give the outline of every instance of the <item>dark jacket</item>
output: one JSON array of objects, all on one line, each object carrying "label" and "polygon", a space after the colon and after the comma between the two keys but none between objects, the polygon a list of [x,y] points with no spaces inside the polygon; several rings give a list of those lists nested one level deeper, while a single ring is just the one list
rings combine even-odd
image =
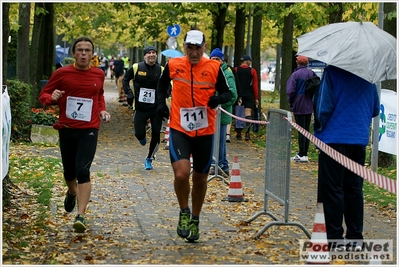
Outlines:
[{"label": "dark jacket", "polygon": [[[231,113],[232,113],[232,107],[236,101],[238,97],[237,91],[236,89],[236,85],[238,82],[235,78],[233,71],[233,68],[229,67],[225,61],[222,65],[221,63],[221,69],[222,69],[224,73],[229,86],[230,91],[232,95],[232,99],[227,102],[221,105],[222,108]],[[221,112],[221,124],[228,124],[232,122],[232,117],[223,112]]]},{"label": "dark jacket", "polygon": [[156,109],[156,98],[155,93],[157,86],[159,78],[162,72],[162,67],[158,64],[153,65],[151,66],[144,62],[138,63],[137,73],[132,65],[127,72],[122,81],[123,87],[126,94],[130,93],[131,89],[129,84],[130,80],[133,80],[134,93],[135,105],[135,109],[141,111],[146,111]]},{"label": "dark jacket", "polygon": [[124,62],[121,60],[117,60],[119,59],[115,60],[113,65],[114,67],[114,71],[115,75],[119,77],[123,75],[124,71]]},{"label": "dark jacket", "polygon": [[247,67],[239,66],[235,68],[238,79],[238,81],[240,85],[239,97],[247,97],[254,98],[253,84],[254,80],[252,73],[252,67]]},{"label": "dark jacket", "polygon": [[299,65],[294,71],[291,75],[287,82],[286,90],[288,99],[288,103],[290,104],[290,108],[294,115],[302,115],[311,114],[313,111],[313,106],[311,97],[305,93],[305,84],[304,84],[306,80],[314,75],[314,72],[303,65]]}]

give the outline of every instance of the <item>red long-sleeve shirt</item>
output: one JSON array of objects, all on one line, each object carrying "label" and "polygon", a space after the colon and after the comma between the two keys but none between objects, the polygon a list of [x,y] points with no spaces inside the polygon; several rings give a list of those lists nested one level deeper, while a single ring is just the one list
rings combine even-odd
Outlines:
[{"label": "red long-sleeve shirt", "polygon": [[[104,72],[100,69],[93,67],[87,70],[82,70],[76,69],[72,64],[55,71],[39,95],[39,101],[46,106],[58,104],[59,108],[59,119],[58,121],[61,127],[68,128],[83,129],[94,128],[99,129],[101,121],[100,116],[100,111],[106,110],[103,85],[104,85]],[[67,107],[67,100],[69,96],[75,99],[76,103],[81,104],[79,99],[84,100],[84,105],[91,106],[91,111],[88,109],[86,114],[91,114],[90,118],[86,118],[87,121],[72,118],[76,115],[71,114],[71,107]],[[51,101],[51,95],[55,89],[66,92],[64,94],[57,102]],[[76,110],[80,109],[80,105],[76,105]],[[89,103],[91,99],[92,103]]]}]

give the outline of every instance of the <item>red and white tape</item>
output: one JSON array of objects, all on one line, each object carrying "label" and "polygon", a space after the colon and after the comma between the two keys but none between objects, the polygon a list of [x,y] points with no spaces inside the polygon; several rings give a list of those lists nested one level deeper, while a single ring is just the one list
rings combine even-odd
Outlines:
[{"label": "red and white tape", "polygon": [[291,120],[285,117],[286,120],[297,130],[313,143],[321,150],[333,159],[348,169],[361,177],[382,188],[386,190],[395,194],[397,193],[397,185],[396,180],[394,180],[379,174],[373,171],[346,157],[326,144]]},{"label": "red and white tape", "polygon": [[251,120],[236,116],[232,114],[220,107],[218,107],[221,111],[236,119],[241,121],[248,122],[256,124],[265,124],[263,125],[270,123],[267,120],[266,114],[262,113],[263,115],[266,119],[266,121]]}]

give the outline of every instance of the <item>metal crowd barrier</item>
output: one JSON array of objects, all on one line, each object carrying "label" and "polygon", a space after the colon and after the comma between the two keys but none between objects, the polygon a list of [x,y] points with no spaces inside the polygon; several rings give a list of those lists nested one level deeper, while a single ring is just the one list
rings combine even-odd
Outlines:
[{"label": "metal crowd barrier", "polygon": [[207,182],[208,182],[216,178],[218,178],[225,182],[228,186],[230,184],[228,180],[224,177],[218,173],[222,173],[225,174],[218,164],[219,158],[219,154],[220,134],[221,112],[221,111],[218,107],[217,111],[216,120],[216,131],[214,135],[213,159],[215,162],[215,164],[211,164],[211,166],[213,166],[215,171],[214,175],[210,176],[207,180]]},{"label": "metal crowd barrier", "polygon": [[[270,108],[268,111],[268,121],[266,135],[266,154],[265,161],[266,161],[265,174],[264,210],[257,213],[245,221],[249,223],[261,215],[268,215],[275,220],[268,223],[256,234],[255,239],[257,239],[270,227],[274,225],[290,225],[297,226],[302,229],[307,236],[311,239],[311,235],[309,232],[301,223],[297,222],[289,221],[290,166],[291,160],[291,125],[285,118],[291,121],[292,117],[290,112],[283,110]],[[281,220],[268,209],[269,197],[280,203],[284,206],[284,220]]]}]

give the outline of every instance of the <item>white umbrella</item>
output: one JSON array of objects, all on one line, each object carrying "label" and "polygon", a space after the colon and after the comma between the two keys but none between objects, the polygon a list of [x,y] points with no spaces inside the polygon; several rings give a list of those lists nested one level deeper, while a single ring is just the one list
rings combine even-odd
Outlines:
[{"label": "white umbrella", "polygon": [[298,42],[298,55],[303,55],[326,63],[340,68],[350,72],[372,83],[397,78],[396,67],[397,54],[396,49],[396,38],[376,26],[370,22],[345,22],[330,24],[319,28],[297,38]]}]

